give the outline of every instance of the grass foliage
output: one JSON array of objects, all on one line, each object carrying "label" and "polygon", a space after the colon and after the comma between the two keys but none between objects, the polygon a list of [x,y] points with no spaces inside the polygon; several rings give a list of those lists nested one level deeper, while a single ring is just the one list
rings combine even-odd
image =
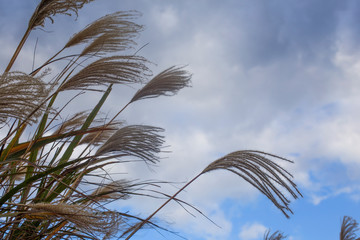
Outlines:
[{"label": "grass foliage", "polygon": [[[69,39],[60,50],[32,72],[27,73],[19,69],[13,71],[13,65],[31,32],[39,28],[45,28],[46,24],[55,21],[58,14],[77,15],[80,9],[91,0],[41,0],[29,21],[27,29],[24,35],[0,78],[0,120],[2,136],[0,143],[0,238],[8,240],[13,239],[107,239],[115,236],[128,239],[145,226],[162,228],[151,221],[154,215],[171,201],[175,201],[185,204],[175,197],[199,177],[214,171],[224,170],[235,174],[252,185],[272,201],[274,205],[288,217],[291,212],[289,205],[289,197],[296,198],[301,195],[293,181],[291,175],[276,162],[289,160],[263,152],[246,150],[234,152],[212,162],[194,178],[186,184],[175,194],[146,191],[162,182],[127,179],[116,179],[105,171],[103,167],[125,164],[130,161],[142,161],[146,164],[156,164],[159,160],[158,154],[162,151],[164,141],[162,128],[144,125],[125,125],[120,115],[131,103],[157,97],[174,95],[183,88],[190,86],[191,74],[183,67],[171,66],[155,76],[152,76],[148,60],[136,54],[130,55],[124,54],[124,50],[135,49],[136,39],[144,27],[135,22],[140,15],[137,11],[117,12],[103,17],[93,22]],[[144,219],[126,212],[108,209],[107,205],[114,201],[130,201],[132,195],[141,195],[145,197],[166,197],[165,203]],[[63,116],[64,109],[58,109],[53,106],[65,91],[75,95],[70,101],[75,101],[79,93],[89,91],[103,92],[97,104],[88,111],[75,112],[69,116]],[[111,92],[114,85],[133,85],[139,89],[130,100],[109,119],[103,119],[99,113]],[[48,67],[62,60],[69,60],[60,72],[49,73]],[[279,239],[283,237],[271,235],[269,239]],[[81,145],[84,150],[80,153],[76,150]]]}]

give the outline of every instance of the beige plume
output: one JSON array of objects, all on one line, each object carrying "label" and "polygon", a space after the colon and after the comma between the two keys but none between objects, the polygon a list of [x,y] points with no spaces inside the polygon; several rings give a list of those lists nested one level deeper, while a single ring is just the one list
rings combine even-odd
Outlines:
[{"label": "beige plume", "polygon": [[0,123],[4,123],[8,117],[11,117],[22,120],[26,120],[26,119],[30,122],[34,122],[42,111],[37,111],[31,116],[29,116],[48,96],[50,92],[50,88],[39,78],[35,78],[21,72],[11,72],[0,75]]},{"label": "beige plume", "polygon": [[32,29],[38,26],[44,26],[45,20],[47,18],[51,20],[51,22],[54,22],[53,18],[56,14],[60,14],[71,15],[71,11],[75,13],[76,15],[78,14],[78,10],[84,6],[84,4],[85,4],[90,2],[94,0],[41,0],[36,9],[30,20],[29,25],[29,29]]},{"label": "beige plume", "polygon": [[90,87],[93,86],[97,89],[99,85],[115,84],[124,83],[138,83],[143,82],[146,77],[151,73],[146,65],[147,61],[145,58],[138,56],[114,56],[100,59],[90,64],[66,81],[60,88],[61,91],[68,90],[91,90]]},{"label": "beige plume", "polygon": [[162,95],[169,96],[174,95],[180,90],[185,87],[190,86],[191,75],[185,70],[181,67],[176,67],[174,66],[164,71],[157,75],[150,81],[141,89],[134,95],[130,102],[134,102],[141,99],[154,98]]},{"label": "beige plume", "polygon": [[91,42],[88,47],[85,48],[81,55],[84,55],[94,53],[99,54],[102,52],[107,52],[123,50],[127,49],[132,46],[136,44],[134,38],[138,37],[139,33],[143,28],[143,26],[137,24],[130,20],[134,19],[140,16],[140,13],[135,11],[127,11],[125,12],[118,12],[111,14],[105,16],[97,20],[90,24],[81,31],[76,34],[69,40],[65,46],[65,48],[71,47],[79,44]]},{"label": "beige plume", "polygon": [[131,196],[128,194],[132,192],[131,186],[127,180],[117,180],[102,186],[101,186],[97,189],[90,195],[91,199],[94,199],[95,201],[99,201],[111,199],[117,200],[115,199],[127,199]]},{"label": "beige plume", "polygon": [[273,161],[269,159],[270,157],[292,162],[288,160],[271,154],[255,151],[244,150],[242,151],[237,151],[229,154],[211,163],[203,170],[202,174],[217,170],[227,170],[236,174],[256,188],[273,202],[273,204],[283,212],[286,217],[290,217],[287,212],[293,213],[289,207],[290,202],[284,194],[280,191],[278,187],[281,187],[294,198],[296,199],[300,193],[296,187],[296,184],[291,180],[292,175]]},{"label": "beige plume", "polygon": [[103,125],[104,126],[104,130],[100,132],[95,132],[87,134],[82,138],[79,144],[90,144],[94,146],[97,146],[102,144],[108,140],[120,127],[120,126],[124,124],[124,122],[122,121],[118,121],[114,120],[113,122]]},{"label": "beige plume", "polygon": [[108,238],[113,235],[119,230],[119,226],[124,223],[121,216],[114,212],[108,211],[104,212],[96,210],[86,206],[65,204],[63,203],[58,204],[40,203],[28,205],[29,209],[26,215],[30,218],[34,218],[37,214],[43,218],[51,220],[65,220],[70,222],[74,224],[76,228],[84,232],[89,232],[93,234],[100,234],[104,235],[104,238]]},{"label": "beige plume", "polygon": [[96,152],[96,156],[109,154],[114,153],[118,157],[133,156],[141,159],[147,162],[155,163],[158,161],[158,157],[156,154],[160,152],[162,144],[164,143],[163,137],[157,133],[165,131],[161,128],[143,125],[130,125],[120,129],[111,136]]}]

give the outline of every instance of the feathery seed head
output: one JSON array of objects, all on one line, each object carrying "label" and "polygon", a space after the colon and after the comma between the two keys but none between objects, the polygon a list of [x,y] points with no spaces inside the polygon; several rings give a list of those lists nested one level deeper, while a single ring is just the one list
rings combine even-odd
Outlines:
[{"label": "feathery seed head", "polygon": [[29,29],[33,29],[38,26],[44,26],[46,17],[52,21],[50,22],[54,22],[53,18],[56,14],[60,14],[71,15],[70,11],[71,12],[74,12],[77,16],[78,14],[78,10],[84,6],[84,4],[85,4],[90,2],[94,0],[41,0],[41,1],[37,7],[29,22]]},{"label": "feathery seed head", "polygon": [[113,199],[117,200],[118,199],[127,199],[131,196],[129,196],[129,192],[131,192],[131,187],[128,181],[124,180],[119,180],[110,183],[103,186],[101,186],[97,189],[91,194],[91,198],[92,198],[97,201]]},{"label": "feathery seed head", "polygon": [[257,151],[251,151],[246,150],[242,151],[237,151],[229,154],[211,163],[203,170],[202,174],[217,170],[227,170],[236,174],[252,185],[271,200],[276,207],[283,212],[286,217],[289,217],[288,212],[293,213],[289,207],[290,202],[284,194],[279,190],[279,186],[296,199],[300,193],[297,188],[295,183],[291,180],[292,176],[284,169],[273,161],[268,158],[271,157],[287,161],[289,160],[273,155]]},{"label": "feathery seed head", "polygon": [[100,59],[90,64],[66,81],[60,88],[61,91],[70,90],[91,90],[90,87],[93,86],[97,87],[106,85],[110,84],[133,83],[139,83],[144,81],[144,80],[151,72],[146,65],[147,61],[145,58],[138,56],[113,56]]},{"label": "feathery seed head", "polygon": [[167,96],[175,95],[178,91],[185,87],[190,86],[191,75],[185,70],[181,67],[177,67],[173,66],[173,67],[167,69],[156,76],[150,81],[141,89],[135,94],[131,100],[131,103],[141,99],[154,98],[162,95]]},{"label": "feathery seed head", "polygon": [[360,240],[360,238],[357,237],[355,232],[359,230],[359,225],[356,220],[348,216],[344,216],[341,227],[340,236],[340,240]]},{"label": "feathery seed head", "polygon": [[103,45],[105,49],[106,41],[110,41],[113,48],[115,44],[114,40],[118,40],[119,50],[126,49],[136,43],[132,40],[137,37],[139,33],[143,28],[143,26],[137,24],[130,20],[138,18],[141,14],[136,11],[121,11],[111,14],[107,15],[95,21],[73,36],[68,42],[65,46],[65,48],[71,47],[76,45],[92,41],[94,42],[87,47],[88,50],[84,51],[83,54],[87,54],[91,52],[96,52],[96,49],[100,49],[99,45]]},{"label": "feathery seed head", "polygon": [[[36,111],[33,115],[32,113],[36,110],[49,94],[51,89],[40,78],[36,78],[24,73],[20,72],[11,72],[0,75],[0,123],[4,123],[7,118],[11,117],[22,120],[28,120],[28,122],[35,122],[41,111]],[[28,115],[32,114],[31,116]]]},{"label": "feathery seed head", "polygon": [[114,52],[121,51],[131,48],[131,46],[136,44],[135,41],[134,41],[130,39],[125,35],[120,34],[116,32],[117,33],[107,33],[103,34],[97,38],[90,44],[80,53],[80,56],[93,55],[100,56],[105,54]]},{"label": "feathery seed head", "polygon": [[92,144],[93,146],[97,146],[102,144],[110,138],[114,133],[114,132],[118,130],[121,125],[123,125],[124,122],[120,121],[114,121],[114,122],[105,125],[103,126],[107,128],[103,130],[104,131],[90,133],[84,136],[81,140],[79,144],[79,145],[84,144]]},{"label": "feathery seed head", "polygon": [[159,156],[155,155],[161,151],[161,147],[164,141],[162,136],[157,133],[165,131],[161,128],[143,125],[130,125],[132,126],[127,126],[120,129],[111,136],[97,151],[95,155],[98,156],[113,153],[117,153],[117,156],[133,156],[141,159],[147,162],[155,163],[158,161],[158,157]]},{"label": "feathery seed head", "polygon": [[62,203],[58,204],[44,203],[39,203],[35,204],[28,204],[29,211],[26,213],[31,219],[31,215],[35,215],[40,213],[42,216],[50,220],[66,220],[74,224],[77,229],[84,232],[89,232],[93,234],[100,234],[107,238],[114,235],[119,229],[120,225],[124,224],[121,216],[115,212],[109,211],[104,212],[96,210],[84,205],[73,205]]},{"label": "feathery seed head", "polygon": [[284,234],[278,231],[276,231],[270,235],[270,230],[267,230],[264,235],[264,240],[283,240],[287,238],[287,236],[283,235]]}]

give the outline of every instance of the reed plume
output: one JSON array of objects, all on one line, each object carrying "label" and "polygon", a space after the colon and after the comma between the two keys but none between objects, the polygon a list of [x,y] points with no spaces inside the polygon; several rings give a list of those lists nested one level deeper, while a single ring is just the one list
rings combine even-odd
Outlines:
[{"label": "reed plume", "polygon": [[29,210],[24,214],[29,218],[35,218],[37,215],[50,221],[54,221],[65,220],[75,225],[78,230],[85,232],[89,232],[95,235],[103,235],[105,239],[110,237],[114,235],[118,230],[120,226],[124,223],[121,216],[115,212],[109,211],[105,212],[93,209],[89,207],[81,205],[74,205],[61,203],[57,204],[43,203],[39,203],[35,204],[30,204],[27,206]]},{"label": "reed plume", "polygon": [[97,156],[114,153],[118,157],[133,156],[148,162],[154,163],[158,162],[158,158],[157,154],[161,151],[161,147],[164,141],[162,136],[157,133],[165,131],[161,128],[143,125],[130,125],[132,126],[127,126],[120,129],[111,136],[97,151],[95,155]]},{"label": "reed plume", "polygon": [[78,10],[84,6],[85,4],[95,0],[41,0],[29,21],[27,30],[25,32],[13,55],[6,68],[4,72],[10,72],[10,71],[20,52],[25,43],[29,36],[32,30],[40,26],[44,27],[46,19],[49,19],[53,24],[54,20],[53,17],[58,14],[71,15],[72,12],[78,15]]},{"label": "reed plume", "polygon": [[348,216],[344,216],[343,219],[341,227],[340,236],[340,240],[360,240],[360,237],[358,237],[357,238],[356,233],[359,229],[359,225],[356,220]]},{"label": "reed plume", "polygon": [[267,230],[264,235],[264,240],[283,240],[287,238],[287,236],[283,235],[284,234],[279,231],[276,231],[270,235],[270,230]]},{"label": "reed plume", "polygon": [[22,120],[27,120],[30,122],[35,122],[37,118],[41,113],[42,115],[42,110],[40,109],[31,116],[29,116],[33,111],[37,109],[42,102],[49,96],[50,88],[40,78],[36,78],[32,77],[25,73],[19,72],[11,72],[0,75],[0,123],[4,123],[7,119],[7,118],[11,117]]},{"label": "reed plume", "polygon": [[227,170],[239,176],[256,188],[269,199],[270,199],[277,208],[282,211],[287,218],[289,217],[288,212],[293,213],[289,207],[290,200],[278,189],[282,188],[295,199],[300,195],[301,195],[297,188],[295,183],[291,180],[292,176],[283,168],[273,161],[268,158],[270,157],[275,158],[290,162],[289,160],[273,155],[264,152],[243,150],[244,151],[237,151],[229,154],[211,163],[203,170],[202,174],[204,174],[216,170]]},{"label": "reed plume", "polygon": [[79,145],[84,144],[90,144],[94,146],[98,146],[105,143],[120,127],[120,126],[124,124],[124,122],[122,121],[113,121],[113,122],[109,124],[103,125],[104,129],[104,131],[98,132],[93,132],[85,135],[81,140],[79,144]]},{"label": "reed plume", "polygon": [[127,180],[122,179],[120,180],[114,181],[105,185],[101,186],[93,192],[90,196],[90,198],[96,201],[102,201],[111,199],[115,200],[122,199],[124,200],[129,198],[131,193],[133,192],[131,183]]},{"label": "reed plume", "polygon": [[149,98],[155,98],[163,95],[168,96],[174,95],[180,90],[185,87],[190,86],[191,75],[182,67],[177,67],[173,66],[160,73],[156,76],[134,95],[130,102],[134,102],[139,100]]},{"label": "reed plume", "polygon": [[[60,91],[71,90],[98,90],[99,86],[105,86],[109,84],[122,84],[141,83],[150,74],[150,70],[146,65],[147,61],[145,58],[137,56],[114,56],[102,58],[90,64],[81,70],[76,74],[69,79],[60,87]],[[93,89],[90,87],[94,87]]]},{"label": "reed plume", "polygon": [[107,52],[114,52],[124,50],[136,45],[135,38],[139,36],[139,32],[143,30],[143,26],[136,24],[132,20],[140,16],[140,13],[135,11],[130,11],[126,12],[118,12],[107,15],[95,21],[76,34],[69,40],[65,46],[65,49],[76,45],[91,42],[83,51],[80,55],[95,54],[99,54]]},{"label": "reed plume", "polygon": [[94,0],[41,0],[33,14],[29,22],[29,28],[32,29],[36,27],[40,26],[44,27],[45,21],[46,19],[50,19],[52,23],[54,21],[53,17],[58,14],[72,15],[71,14],[71,12],[75,13],[77,17],[78,13],[78,10],[86,4]]},{"label": "reed plume", "polygon": [[118,51],[125,50],[130,47],[132,42],[131,41],[127,41],[123,39],[122,40],[123,36],[118,33],[107,33],[102,35],[97,38],[83,50],[80,54],[80,56],[93,55],[100,56],[110,52],[114,52]]},{"label": "reed plume", "polygon": [[285,161],[290,162],[292,161],[274,155],[258,151],[253,151],[245,150],[231,153],[210,163],[203,171],[188,182],[151,214],[133,229],[126,239],[127,240],[129,239],[148,222],[163,208],[171,201],[176,199],[176,196],[187,188],[191,184],[204,174],[217,170],[227,170],[239,176],[256,188],[268,198],[272,201],[275,206],[289,219],[289,213],[293,213],[289,207],[290,202],[281,190],[285,190],[286,193],[291,195],[295,199],[302,195],[297,188],[296,184],[291,180],[292,175],[276,163],[269,158],[279,159]]}]

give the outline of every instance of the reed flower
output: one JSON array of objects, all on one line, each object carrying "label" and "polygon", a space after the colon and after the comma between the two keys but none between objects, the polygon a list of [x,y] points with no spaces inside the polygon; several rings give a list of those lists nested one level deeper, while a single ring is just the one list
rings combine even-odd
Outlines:
[{"label": "reed flower", "polygon": [[172,66],[174,67],[169,68],[162,72],[157,75],[142,88],[135,94],[131,100],[132,103],[141,99],[151,98],[155,98],[163,95],[168,96],[174,95],[180,90],[185,87],[190,86],[191,75],[182,67],[178,67]]},{"label": "reed flower", "polygon": [[264,236],[264,240],[283,240],[287,238],[287,236],[283,235],[284,234],[279,231],[277,231],[273,232],[270,236],[270,230],[269,230],[265,232]]},{"label": "reed flower", "polygon": [[340,236],[340,240],[360,240],[360,237],[357,237],[356,235],[356,231],[360,230],[359,227],[359,225],[356,220],[348,216],[344,216],[341,227]]},{"label": "reed flower", "polygon": [[88,46],[84,49],[80,55],[83,56],[93,54],[99,55],[128,49],[136,45],[135,40],[144,27],[133,22],[133,20],[139,17],[140,13],[136,11],[128,11],[126,12],[118,12],[107,15],[95,21],[73,36],[67,43],[64,48],[68,48],[80,44],[88,43]]},{"label": "reed flower", "polygon": [[147,61],[145,58],[137,56],[113,56],[111,57],[102,58],[90,64],[81,70],[76,74],[66,81],[60,88],[61,91],[72,90],[88,90],[94,88],[98,89],[100,85],[101,86],[106,86],[109,84],[124,84],[139,83],[143,82],[146,77],[150,74],[150,71],[146,65]]},{"label": "reed flower", "polygon": [[33,14],[29,22],[29,28],[33,29],[34,28],[38,26],[40,26],[44,27],[45,21],[46,19],[50,19],[52,23],[54,21],[53,17],[58,14],[72,15],[71,14],[71,12],[76,13],[74,14],[78,15],[78,10],[86,4],[94,0],[41,0],[41,1],[36,9]]},{"label": "reed flower", "polygon": [[122,157],[131,156],[139,158],[147,162],[156,163],[159,159],[157,155],[161,150],[161,147],[164,141],[162,136],[158,133],[165,131],[161,128],[143,125],[131,125],[122,128],[115,132],[97,151],[95,155],[97,156],[109,154],[114,154],[118,157]]},{"label": "reed flower", "polygon": [[106,239],[114,235],[119,227],[124,223],[121,216],[115,212],[110,211],[104,212],[93,209],[85,206],[77,205],[64,204],[62,203],[58,204],[40,203],[35,204],[31,204],[27,206],[29,210],[24,214],[29,218],[33,218],[39,216],[48,220],[55,221],[67,221],[75,225],[77,229],[78,229],[84,232],[89,232],[95,235],[95,236],[101,234]]},{"label": "reed flower", "polygon": [[0,123],[3,123],[10,117],[16,118],[22,120],[27,120],[30,122],[35,122],[42,112],[39,106],[48,96],[50,92],[50,88],[39,78],[32,77],[25,73],[19,72],[11,72],[0,75]]}]

